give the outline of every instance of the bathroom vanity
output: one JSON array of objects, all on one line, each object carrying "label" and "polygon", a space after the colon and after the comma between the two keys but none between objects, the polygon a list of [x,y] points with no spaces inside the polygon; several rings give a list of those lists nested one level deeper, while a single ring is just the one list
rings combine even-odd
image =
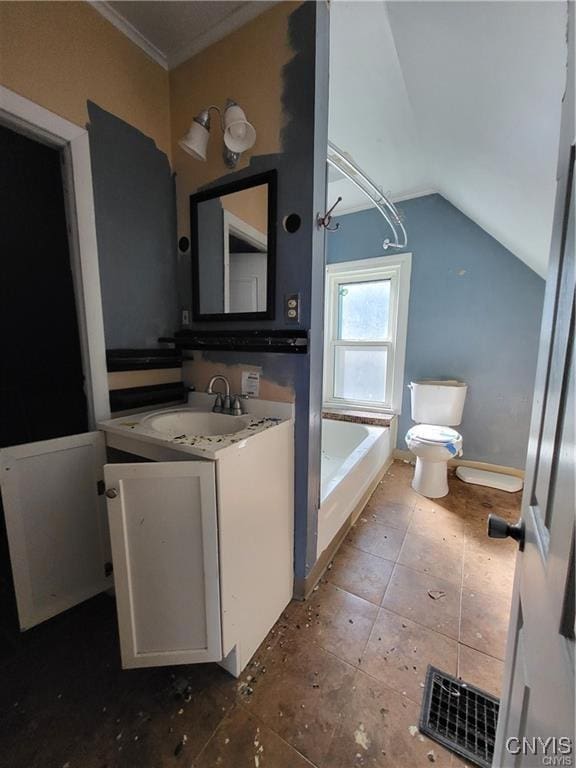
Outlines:
[{"label": "bathroom vanity", "polygon": [[245,416],[211,413],[214,397],[193,392],[188,407],[127,416],[100,423],[98,432],[0,450],[2,490],[21,628],[28,628],[106,589],[115,588],[123,668],[217,661],[235,676],[240,674],[293,595],[293,416],[292,405],[250,400]]}]

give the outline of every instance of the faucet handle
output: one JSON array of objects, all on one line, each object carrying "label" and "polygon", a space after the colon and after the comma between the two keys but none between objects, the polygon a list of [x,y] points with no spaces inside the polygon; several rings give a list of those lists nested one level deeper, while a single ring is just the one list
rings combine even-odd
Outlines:
[{"label": "faucet handle", "polygon": [[243,415],[244,412],[241,401],[240,396],[236,395],[233,399],[232,409],[231,411],[233,415],[238,416]]},{"label": "faucet handle", "polygon": [[222,395],[218,393],[216,396],[212,411],[215,413],[222,413],[223,409],[223,402]]}]

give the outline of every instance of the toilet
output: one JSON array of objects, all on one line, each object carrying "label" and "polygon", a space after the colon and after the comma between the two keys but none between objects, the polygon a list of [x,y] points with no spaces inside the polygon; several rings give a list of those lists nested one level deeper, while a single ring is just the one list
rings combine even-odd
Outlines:
[{"label": "toilet", "polygon": [[462,436],[455,430],[450,428],[460,424],[467,390],[466,383],[453,380],[424,380],[410,383],[412,420],[418,423],[408,431],[405,438],[408,449],[416,455],[416,467],[411,487],[421,495],[431,498],[440,498],[448,494],[447,471],[447,461],[462,454]]}]

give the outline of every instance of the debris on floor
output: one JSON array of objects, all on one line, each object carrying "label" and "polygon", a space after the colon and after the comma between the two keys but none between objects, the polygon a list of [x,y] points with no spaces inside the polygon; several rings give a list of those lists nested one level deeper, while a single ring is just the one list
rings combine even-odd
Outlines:
[{"label": "debris on floor", "polygon": [[[16,656],[0,658],[0,675],[9,711],[0,721],[0,762],[14,768],[45,766],[77,768],[94,763],[95,768],[157,768],[162,765],[262,768],[330,767],[384,768],[395,765],[424,768],[432,763],[451,765],[446,749],[423,735],[418,726],[418,706],[424,690],[423,672],[430,656],[447,669],[490,690],[497,685],[501,663],[480,669],[472,664],[491,662],[492,654],[503,654],[508,615],[495,614],[488,626],[477,619],[473,604],[486,593],[488,570],[501,586],[512,582],[515,550],[483,551],[484,528],[480,525],[489,502],[512,522],[518,518],[518,500],[502,492],[459,483],[458,492],[434,504],[421,500],[419,514],[454,515],[423,528],[405,507],[415,504],[410,485],[413,470],[399,463],[378,488],[362,527],[392,523],[408,527],[408,534],[446,549],[447,560],[458,546],[471,575],[460,595],[463,618],[453,621],[455,599],[445,580],[447,566],[413,557],[394,555],[385,563],[389,580],[375,603],[355,591],[362,588],[368,563],[370,578],[386,580],[378,570],[379,557],[347,543],[345,565],[336,558],[309,600],[288,606],[238,681],[214,664],[158,669],[120,670],[114,602],[103,595],[32,630],[42,642],[20,646]],[[454,623],[454,634],[467,633],[458,665],[458,642],[445,633],[448,621]],[[456,541],[449,526],[455,524],[462,533],[462,518],[470,524]],[[386,604],[386,590],[399,589],[400,599]],[[394,572],[405,576],[409,588],[395,586]],[[26,722],[39,723],[33,741],[26,732]],[[41,646],[43,661],[40,669],[33,656]],[[46,703],[46,712],[38,713],[39,702]],[[471,520],[471,508],[479,518]]]},{"label": "debris on floor", "polygon": [[187,742],[188,738],[186,734],[184,734],[174,750],[174,754],[175,756],[179,756],[182,752]]},{"label": "debris on floor", "polygon": [[362,747],[366,751],[368,751],[371,741],[363,723],[360,723],[354,734],[355,743]]}]

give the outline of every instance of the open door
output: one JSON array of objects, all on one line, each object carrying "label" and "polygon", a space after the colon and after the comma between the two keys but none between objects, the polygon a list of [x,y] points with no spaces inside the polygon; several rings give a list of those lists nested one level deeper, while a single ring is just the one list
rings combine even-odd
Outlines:
[{"label": "open door", "polygon": [[20,627],[26,630],[111,587],[111,557],[104,496],[102,472],[105,461],[104,433],[92,432],[0,449],[0,482]]},{"label": "open door", "polygon": [[105,473],[123,668],[185,664],[222,660],[222,655],[215,468],[214,462],[179,461],[105,465]]},{"label": "open door", "polygon": [[556,205],[551,255],[546,289],[521,521],[517,526],[507,526],[500,520],[490,520],[490,536],[514,535],[520,547],[517,563],[506,658],[504,686],[493,765],[497,768],[574,764],[575,609],[574,596],[575,472],[574,325],[575,299],[575,198],[574,175],[575,147],[574,110],[574,3],[569,3],[569,53],[567,86],[564,98]]}]

